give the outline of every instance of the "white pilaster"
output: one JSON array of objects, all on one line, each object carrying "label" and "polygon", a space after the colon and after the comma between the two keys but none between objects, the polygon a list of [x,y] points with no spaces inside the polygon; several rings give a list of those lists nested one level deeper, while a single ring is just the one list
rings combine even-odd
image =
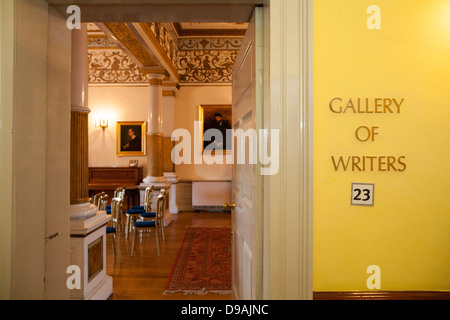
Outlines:
[{"label": "white pilaster", "polygon": [[[87,23],[81,24],[81,29],[73,29],[72,32],[71,81],[71,110],[86,113],[90,113],[90,109],[88,107],[88,83],[89,79],[88,70],[88,51],[87,28]],[[97,208],[89,203],[84,203],[82,204],[72,204],[70,208],[70,219],[74,220],[92,217],[98,212]]]},{"label": "white pilaster", "polygon": [[77,111],[89,113],[91,111],[88,107],[88,81],[89,83],[88,53],[87,24],[81,24],[81,29],[72,29],[72,59],[71,80],[72,78],[71,87],[71,106],[73,111]]},{"label": "white pilaster", "polygon": [[[100,212],[97,207],[86,200],[86,202],[70,204],[70,264],[80,267],[81,275],[81,289],[70,290],[70,298],[77,300],[105,300],[113,293],[113,279],[106,274],[106,227],[110,217],[104,211]],[[83,114],[83,121],[87,121],[85,115],[90,113],[88,106],[88,56],[87,33],[87,26],[84,22],[80,29],[73,29],[72,34],[72,57],[71,80],[71,109],[73,114]],[[76,135],[84,136],[88,134],[87,123],[81,122],[84,124]],[[85,178],[84,172],[87,168],[87,162],[79,164],[83,170],[75,173],[81,175],[80,180]],[[75,153],[83,152],[87,150],[78,145],[79,149],[74,147]],[[80,159],[86,159],[88,154],[76,155]],[[87,183],[81,187],[87,187]]]}]

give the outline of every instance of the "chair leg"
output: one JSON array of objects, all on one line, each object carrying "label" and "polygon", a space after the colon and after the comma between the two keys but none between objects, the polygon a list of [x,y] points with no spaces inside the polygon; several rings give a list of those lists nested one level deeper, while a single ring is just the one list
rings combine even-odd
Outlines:
[{"label": "chair leg", "polygon": [[115,234],[113,234],[112,239],[113,253],[114,257],[115,255],[115,251],[116,253],[115,248]]},{"label": "chair leg", "polygon": [[158,227],[156,226],[155,234],[156,238],[157,251],[157,255],[160,256],[160,247],[159,234],[159,230],[157,230]]},{"label": "chair leg", "polygon": [[133,228],[133,230],[132,237],[133,237],[132,241],[131,256],[134,256],[134,252],[135,242],[137,234],[137,232],[136,228]]},{"label": "chair leg", "polygon": [[[117,242],[117,251],[119,256],[120,264],[122,264],[123,263],[122,256],[120,248],[120,244],[118,240]],[[116,236],[116,234],[114,234],[114,239]]]},{"label": "chair leg", "polygon": [[165,242],[164,226],[164,221],[161,221],[161,225],[160,225],[162,237],[162,241]]},{"label": "chair leg", "polygon": [[127,214],[126,224],[125,229],[125,237],[128,238],[129,234],[130,219],[130,215]]}]

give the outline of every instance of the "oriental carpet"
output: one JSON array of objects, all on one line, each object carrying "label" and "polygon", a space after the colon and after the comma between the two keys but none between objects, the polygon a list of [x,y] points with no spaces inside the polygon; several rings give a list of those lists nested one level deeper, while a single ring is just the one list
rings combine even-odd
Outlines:
[{"label": "oriental carpet", "polygon": [[187,227],[186,233],[165,289],[164,294],[175,293],[181,292],[185,294],[206,294],[210,293],[225,294],[231,294],[232,268],[232,262],[231,227]]}]

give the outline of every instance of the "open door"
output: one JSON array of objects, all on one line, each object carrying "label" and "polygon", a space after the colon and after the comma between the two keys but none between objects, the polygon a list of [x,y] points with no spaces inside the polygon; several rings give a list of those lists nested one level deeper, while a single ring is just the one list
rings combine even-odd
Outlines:
[{"label": "open door", "polygon": [[233,68],[233,114],[232,127],[235,133],[233,140],[233,154],[234,158],[232,192],[233,203],[232,208],[233,246],[233,270],[232,293],[233,299],[262,299],[262,270],[263,252],[262,248],[263,222],[262,208],[259,204],[261,200],[262,190],[262,180],[258,169],[257,158],[257,143],[258,131],[262,126],[260,119],[263,110],[262,101],[262,89],[263,49],[263,8],[258,6],[255,10]]}]

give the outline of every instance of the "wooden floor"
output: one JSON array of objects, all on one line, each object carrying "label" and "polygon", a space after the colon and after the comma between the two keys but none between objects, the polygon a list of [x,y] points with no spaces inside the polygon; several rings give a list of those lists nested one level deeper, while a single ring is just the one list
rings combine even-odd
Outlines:
[{"label": "wooden floor", "polygon": [[118,256],[114,257],[112,247],[111,235],[107,235],[107,274],[113,277],[113,294],[109,299],[114,300],[230,300],[232,296],[219,294],[197,295],[172,294],[162,295],[186,231],[187,226],[231,226],[231,213],[183,212],[173,216],[173,221],[165,230],[166,241],[161,243],[161,256],[157,257],[155,237],[153,233],[144,236],[141,244],[137,240],[134,257],[131,257],[131,248],[132,240],[130,236],[127,240],[123,233],[118,237],[122,254],[123,264],[120,264]]}]

